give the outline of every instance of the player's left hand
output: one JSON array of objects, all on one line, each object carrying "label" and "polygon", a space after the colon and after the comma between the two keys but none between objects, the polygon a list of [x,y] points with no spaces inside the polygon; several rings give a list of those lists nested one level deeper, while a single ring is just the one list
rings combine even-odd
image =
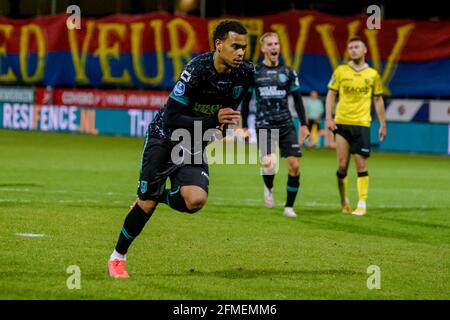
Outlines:
[{"label": "player's left hand", "polygon": [[387,134],[386,126],[381,126],[379,130],[379,140],[382,141],[383,141]]},{"label": "player's left hand", "polygon": [[241,119],[241,115],[240,112],[228,107],[227,108],[223,108],[219,109],[217,116],[220,124],[229,124],[234,125]]},{"label": "player's left hand", "polygon": [[302,125],[300,128],[300,145],[304,141],[310,136],[310,132],[307,126],[306,125]]}]

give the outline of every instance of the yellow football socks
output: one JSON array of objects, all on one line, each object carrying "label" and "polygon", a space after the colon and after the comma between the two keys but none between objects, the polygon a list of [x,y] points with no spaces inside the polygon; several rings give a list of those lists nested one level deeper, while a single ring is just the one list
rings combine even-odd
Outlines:
[{"label": "yellow football socks", "polygon": [[367,170],[366,172],[358,172],[357,185],[358,194],[359,198],[359,201],[363,201],[366,202],[368,197],[369,182],[369,178]]}]

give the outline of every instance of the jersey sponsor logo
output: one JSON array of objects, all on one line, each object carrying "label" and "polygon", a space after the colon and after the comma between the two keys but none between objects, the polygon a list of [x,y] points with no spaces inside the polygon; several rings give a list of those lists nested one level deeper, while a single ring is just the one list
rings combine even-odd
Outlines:
[{"label": "jersey sponsor logo", "polygon": [[279,90],[278,91],[277,86],[268,86],[264,87],[259,87],[259,92],[261,97],[282,97],[286,95],[286,90]]},{"label": "jersey sponsor logo", "polygon": [[255,79],[256,83],[264,83],[264,81],[268,81],[272,80],[272,77],[258,77]]},{"label": "jersey sponsor logo", "polygon": [[141,180],[140,183],[140,189],[141,193],[145,193],[147,190],[148,186],[148,182],[143,180]]},{"label": "jersey sponsor logo", "polygon": [[284,83],[288,81],[288,77],[283,73],[279,73],[281,74],[278,74],[278,80],[282,83]]},{"label": "jersey sponsor logo", "polygon": [[178,81],[175,86],[173,90],[173,92],[175,96],[182,96],[184,94],[185,90],[185,86],[183,82]]},{"label": "jersey sponsor logo", "polygon": [[366,94],[370,91],[370,87],[369,86],[359,87],[347,86],[343,86],[343,92],[346,94],[355,95],[362,94]]},{"label": "jersey sponsor logo", "polygon": [[243,89],[243,87],[241,86],[235,86],[234,88],[233,86],[232,95],[234,99],[237,99],[239,97]]},{"label": "jersey sponsor logo", "polygon": [[213,114],[217,112],[222,106],[221,104],[212,104],[214,105],[206,104],[201,104],[196,102],[193,108],[193,110],[206,114]]}]

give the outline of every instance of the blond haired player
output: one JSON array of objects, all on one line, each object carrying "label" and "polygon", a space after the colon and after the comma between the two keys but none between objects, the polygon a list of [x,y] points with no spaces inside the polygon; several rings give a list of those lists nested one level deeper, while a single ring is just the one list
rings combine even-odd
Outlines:
[{"label": "blond haired player", "polygon": [[[278,33],[268,32],[261,36],[261,51],[264,55],[264,60],[255,67],[254,83],[249,87],[252,94],[247,96],[242,105],[243,126],[247,128],[247,118],[250,99],[254,95],[256,107],[256,127],[258,134],[258,146],[262,155],[264,190],[264,204],[269,208],[273,208],[275,203],[274,196],[274,180],[277,166],[276,145],[280,146],[280,155],[286,159],[288,174],[286,190],[287,195],[283,215],[294,218],[298,216],[293,208],[300,186],[300,163],[299,159],[302,155],[300,148],[299,138],[296,132],[288,105],[288,98],[290,94],[294,101],[294,107],[301,122],[300,131],[300,137],[302,141],[309,136],[309,132],[300,90],[300,85],[297,73],[291,68],[281,63],[279,59],[280,53],[280,43]],[[262,138],[265,130],[267,134],[267,139]],[[278,130],[278,136],[272,132]]]}]

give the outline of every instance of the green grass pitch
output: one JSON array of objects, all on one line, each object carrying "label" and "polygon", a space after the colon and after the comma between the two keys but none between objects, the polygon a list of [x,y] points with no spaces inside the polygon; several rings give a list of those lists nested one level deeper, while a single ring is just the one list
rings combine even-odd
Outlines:
[{"label": "green grass pitch", "polygon": [[[135,196],[143,138],[103,137],[50,133],[0,130],[0,239],[2,256],[0,266],[0,299],[276,299],[450,299],[450,159],[446,156],[374,153],[369,161],[370,185],[367,216],[361,217],[340,214],[335,174],[336,164],[334,150],[303,150],[301,186],[295,208],[299,215],[297,219],[282,217],[287,175],[284,159],[275,180],[276,208],[267,210],[262,204],[262,182],[257,165],[211,165],[210,170],[210,195],[206,206],[194,215],[183,214],[160,205],[142,233],[133,244],[128,254],[128,268],[131,278],[127,280],[112,279],[107,275],[106,262],[115,244],[125,216]],[[77,265],[81,271],[81,289],[69,289],[67,267]],[[367,281],[371,274],[367,270],[373,264],[380,268],[381,289],[368,290]],[[349,170],[349,189],[352,205],[356,203],[356,176],[353,161]],[[46,234],[42,237],[27,237],[16,235],[21,233]]]}]

